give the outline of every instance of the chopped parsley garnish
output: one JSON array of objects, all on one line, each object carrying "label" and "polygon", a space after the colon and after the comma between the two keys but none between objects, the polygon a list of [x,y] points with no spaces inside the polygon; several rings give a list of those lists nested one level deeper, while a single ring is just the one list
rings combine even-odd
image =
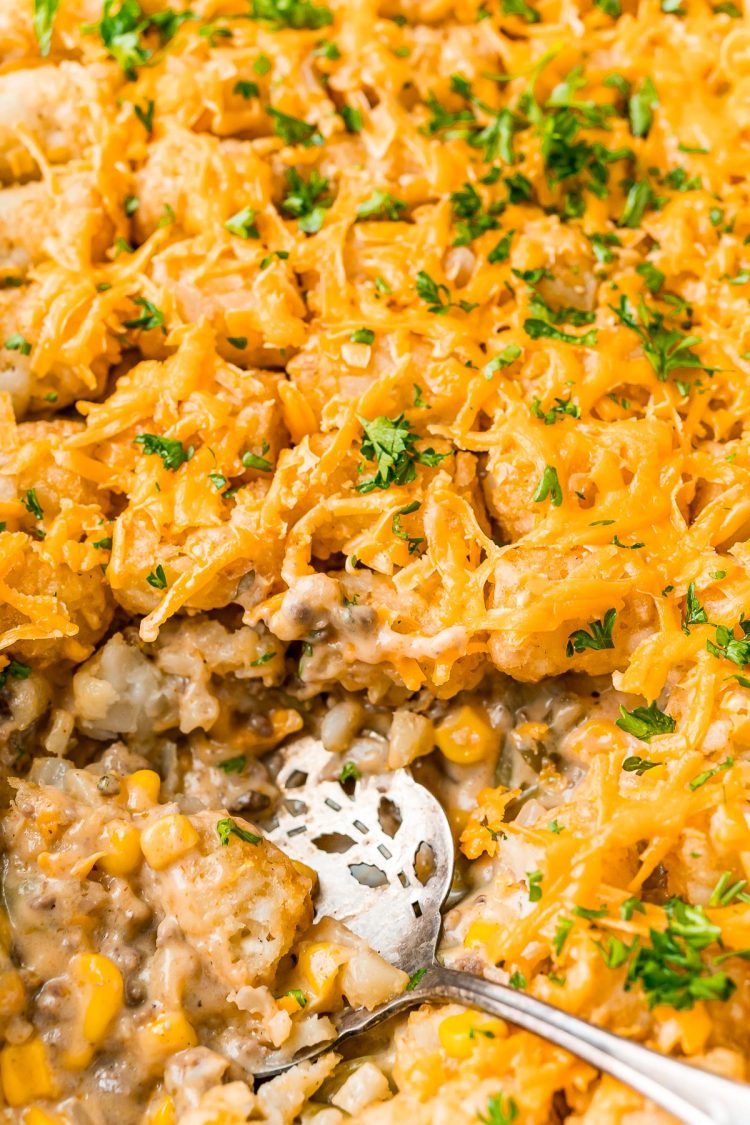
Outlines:
[{"label": "chopped parsley garnish", "polygon": [[615,258],[611,246],[620,246],[621,242],[618,236],[613,233],[608,233],[594,232],[588,236],[592,246],[592,250],[597,261],[601,264],[606,264],[610,262]]},{"label": "chopped parsley garnish", "polygon": [[588,920],[599,919],[608,916],[608,908],[605,906],[598,908],[588,908],[576,905],[572,909],[572,913],[578,917]]},{"label": "chopped parsley garnish", "polygon": [[15,679],[24,680],[30,676],[32,670],[30,666],[11,657],[9,662],[0,672],[0,690],[5,688],[9,676]]},{"label": "chopped parsley garnish", "polygon": [[286,145],[301,145],[306,148],[312,145],[322,145],[324,141],[316,126],[305,121],[285,113],[273,107],[267,107],[267,113],[272,119],[274,132],[283,140]]},{"label": "chopped parsley garnish", "polygon": [[401,508],[394,514],[391,525],[393,534],[399,538],[407,542],[409,554],[414,554],[418,553],[420,545],[424,542],[424,537],[413,537],[401,528],[401,516],[412,514],[421,508],[421,503],[415,500],[409,504]]},{"label": "chopped parsley garnish", "polygon": [[512,1125],[518,1117],[519,1112],[517,1104],[512,1097],[506,1097],[501,1093],[488,1098],[486,1114],[478,1113],[478,1118],[482,1125]]},{"label": "chopped parsley garnish", "polygon": [[585,347],[592,347],[596,345],[598,336],[597,330],[593,329],[578,336],[564,332],[545,320],[538,318],[526,318],[524,322],[524,331],[533,339],[548,338]]},{"label": "chopped parsley garnish", "polygon": [[25,356],[30,355],[32,347],[31,343],[20,333],[14,333],[5,340],[4,346],[6,350],[12,351],[16,351]]},{"label": "chopped parsley garnish", "polygon": [[549,496],[552,506],[559,507],[563,499],[563,495],[556,468],[547,464],[532,498],[533,502],[544,502]]},{"label": "chopped parsley garnish", "polygon": [[628,107],[631,133],[636,137],[645,138],[649,133],[653,119],[653,110],[658,104],[658,97],[655,85],[650,77],[645,77],[638,91],[632,94],[629,100]]},{"label": "chopped parsley garnish", "polygon": [[638,756],[630,756],[625,758],[622,764],[622,769],[626,772],[631,772],[636,773],[640,777],[646,772],[660,765],[661,763],[651,761]]},{"label": "chopped parsley garnish", "polygon": [[[244,467],[263,472],[273,472],[273,464],[265,458],[248,451],[242,455],[241,461]],[[266,452],[267,446],[263,451]]]},{"label": "chopped parsley garnish", "polygon": [[519,971],[514,971],[510,977],[508,983],[510,987],[516,990],[523,990],[527,988],[528,982],[524,974]]},{"label": "chopped parsley garnish", "polygon": [[147,575],[146,580],[153,588],[160,590],[166,589],[168,584],[162,564],[158,564],[155,569]]},{"label": "chopped parsley garnish", "polygon": [[112,548],[112,543],[113,541],[111,537],[105,537],[100,540],[93,542],[92,546],[96,549],[106,549],[108,550]]},{"label": "chopped parsley garnish", "polygon": [[355,762],[348,761],[344,765],[341,770],[338,778],[339,782],[343,784],[350,780],[356,781],[361,779],[362,775],[361,771]]},{"label": "chopped parsley garnish", "polygon": [[616,20],[621,15],[622,9],[620,0],[594,0],[594,4],[607,15]]},{"label": "chopped parsley garnish", "polygon": [[556,819],[554,819],[548,823],[548,829],[551,833],[555,834],[559,834],[565,829],[560,825]]},{"label": "chopped parsley garnish", "polygon": [[457,233],[453,242],[453,246],[466,246],[489,230],[497,229],[499,224],[497,216],[498,204],[493,204],[488,211],[484,211],[481,197],[471,183],[464,183],[462,191],[452,192],[450,196]]},{"label": "chopped parsley garnish", "polygon": [[426,967],[421,967],[413,973],[405,987],[404,991],[408,992],[412,991],[416,988],[428,971]]},{"label": "chopped parsley garnish", "polygon": [[517,344],[511,344],[506,346],[503,350],[491,359],[482,369],[482,373],[485,379],[490,380],[496,371],[504,368],[512,364],[522,354],[522,350]]},{"label": "chopped parsley garnish", "polygon": [[321,39],[313,52],[313,57],[320,57],[331,61],[335,61],[341,58],[341,53],[336,43],[327,39]]},{"label": "chopped parsley garnish", "polygon": [[289,189],[281,204],[282,209],[288,214],[299,220],[299,228],[306,234],[316,234],[322,227],[325,217],[325,210],[330,207],[333,201],[328,191],[330,182],[313,169],[310,174],[309,180],[305,181],[296,169],[290,168],[285,172]]},{"label": "chopped parsley garnish", "polygon": [[640,226],[647,209],[655,203],[655,197],[653,191],[648,181],[640,181],[632,184],[627,194],[624,210],[619,222],[620,227],[635,228]]},{"label": "chopped parsley garnish", "polygon": [[612,969],[616,969],[625,963],[631,951],[632,947],[628,947],[623,941],[615,936],[610,934],[606,939],[606,943],[598,941],[592,942],[599,950],[604,960],[606,967]]},{"label": "chopped parsley garnish", "polygon": [[528,23],[538,23],[541,19],[540,13],[529,5],[525,0],[502,0],[501,10],[504,15],[514,15],[519,17]]},{"label": "chopped parsley garnish", "polygon": [[250,18],[268,23],[275,28],[312,29],[316,30],[329,25],[333,22],[333,15],[328,8],[314,4],[306,0],[251,0]]},{"label": "chopped parsley garnish", "polygon": [[304,1009],[308,1002],[304,992],[299,989],[289,989],[284,995],[292,998],[298,1005],[300,1009]]},{"label": "chopped parsley garnish", "polygon": [[542,886],[543,876],[541,871],[537,870],[525,873],[528,885],[528,897],[530,902],[536,902],[542,899]]},{"label": "chopped parsley garnish", "polygon": [[360,447],[363,458],[376,463],[376,473],[374,477],[357,485],[355,490],[361,493],[368,493],[377,489],[384,490],[393,485],[402,485],[416,479],[416,463],[433,467],[450,454],[438,454],[431,448],[421,451],[415,450],[414,445],[420,436],[411,429],[409,423],[402,414],[393,419],[381,415],[371,421],[362,417],[358,418],[365,434]]},{"label": "chopped parsley garnish", "polygon": [[91,33],[98,33],[106,49],[120,66],[130,80],[135,80],[137,68],[150,60],[153,52],[144,42],[143,38],[152,28],[158,30],[160,45],[164,45],[174,34],[182,22],[193,17],[191,13],[176,13],[170,9],[148,16],[142,10],[137,0],[123,0],[116,9],[116,0],[104,0],[101,19],[97,24],[84,26],[84,31]]},{"label": "chopped parsley garnish", "polygon": [[624,987],[629,990],[638,982],[644,991],[649,1009],[659,1004],[669,1005],[677,1010],[689,1010],[699,1000],[727,1000],[735,988],[735,984],[725,972],[718,970],[709,962],[705,952],[711,945],[720,943],[721,931],[719,926],[711,922],[702,906],[692,905],[679,898],[672,898],[664,905],[668,920],[665,930],[659,931],[652,928],[649,932],[650,945],[639,943],[629,951],[632,955]]},{"label": "chopped parsley garnish", "polygon": [[555,397],[554,404],[547,412],[542,410],[541,403],[538,397],[534,399],[530,408],[532,415],[537,418],[544,421],[545,425],[552,425],[559,420],[566,416],[576,418],[580,418],[580,407],[569,399]]},{"label": "chopped parsley garnish", "polygon": [[215,47],[221,39],[232,39],[232,32],[230,28],[220,26],[215,22],[210,22],[203,25],[199,30],[199,37],[207,39],[209,47]]},{"label": "chopped parsley garnish", "polygon": [[488,255],[488,262],[491,264],[496,264],[507,260],[509,256],[511,241],[515,232],[513,229],[502,237]]},{"label": "chopped parsley garnish", "polygon": [[750,897],[744,892],[748,881],[743,878],[733,881],[732,871],[728,870],[722,873],[713,890],[709,899],[708,906],[713,908],[727,906],[737,899],[746,902],[750,901]]},{"label": "chopped parsley garnish", "polygon": [[226,477],[222,474],[218,472],[213,472],[208,474],[208,478],[218,492],[224,489],[228,482]]},{"label": "chopped parsley garnish", "polygon": [[686,603],[683,618],[683,630],[686,634],[689,633],[689,625],[708,624],[708,619],[706,611],[700,602],[695,592],[695,582],[691,582],[687,588]]},{"label": "chopped parsley garnish", "polygon": [[225,221],[224,226],[227,231],[234,235],[243,239],[259,239],[260,235],[257,227],[254,221],[257,213],[251,207],[246,207],[233,215]]},{"label": "chopped parsley garnish", "polygon": [[363,121],[361,111],[344,103],[339,111],[339,113],[344,123],[347,132],[354,134],[361,132],[363,125]]},{"label": "chopped parsley garnish", "polygon": [[706,645],[708,652],[717,657],[728,660],[741,668],[750,663],[750,619],[740,618],[739,625],[743,635],[740,639],[734,636],[734,629],[723,625],[717,625],[715,629],[715,641],[707,640]]},{"label": "chopped parsley garnish", "polygon": [[620,709],[620,716],[616,721],[616,726],[640,740],[648,743],[656,735],[673,732],[676,728],[676,721],[657,707],[656,701],[652,701],[648,707],[636,707],[630,712],[621,704]]},{"label": "chopped parsley garnish", "polygon": [[246,100],[259,97],[260,92],[257,83],[251,80],[238,80],[233,87],[233,92]]},{"label": "chopped parsley garnish", "polygon": [[263,653],[256,659],[250,662],[250,667],[260,667],[271,661],[277,654],[274,650],[270,650]]},{"label": "chopped parsley garnish", "polygon": [[612,544],[620,548],[632,550],[642,549],[645,545],[645,542],[638,541],[632,544],[624,544],[615,533],[611,541]]},{"label": "chopped parsley garnish", "polygon": [[38,520],[43,519],[43,510],[39,502],[35,488],[31,488],[25,492],[23,503],[26,509]]},{"label": "chopped parsley garnish", "polygon": [[165,469],[175,472],[185,463],[191,459],[194,453],[194,449],[192,445],[185,448],[180,441],[148,433],[144,433],[135,436],[134,443],[140,445],[144,454],[149,455],[158,455],[162,460]]},{"label": "chopped parsley garnish", "polygon": [[248,341],[247,337],[241,336],[243,337],[227,337],[227,342],[232,346],[239,350],[243,350],[247,348]]},{"label": "chopped parsley garnish", "polygon": [[692,791],[702,787],[705,783],[715,776],[721,771],[729,769],[734,763],[734,759],[729,757],[717,766],[706,770],[700,773],[688,783],[688,788]]},{"label": "chopped parsley garnish", "polygon": [[603,620],[599,619],[589,622],[589,631],[582,629],[576,630],[570,634],[566,648],[566,654],[569,658],[575,653],[580,653],[587,649],[598,650],[611,649],[615,647],[612,636],[613,627],[616,619],[616,609],[611,608],[605,612]]},{"label": "chopped parsley garnish", "polygon": [[643,277],[645,285],[652,294],[658,293],[662,287],[666,276],[651,263],[646,261],[636,266],[636,272]]},{"label": "chopped parsley garnish", "polygon": [[631,896],[621,903],[619,912],[622,919],[626,921],[630,921],[634,912],[645,913],[645,905],[635,896]]},{"label": "chopped parsley garnish", "polygon": [[153,99],[147,99],[143,106],[134,103],[133,110],[137,118],[143,126],[147,133],[151,135],[153,131],[153,123],[155,108],[155,103]]},{"label": "chopped parsley garnish", "polygon": [[387,192],[376,190],[371,196],[357,207],[357,219],[373,219],[378,218],[396,222],[407,208],[406,203]]},{"label": "chopped parsley garnish", "polygon": [[260,263],[260,269],[262,270],[267,268],[275,258],[279,260],[285,260],[289,258],[289,253],[285,251],[272,251],[271,253],[263,258]]},{"label": "chopped parsley garnish", "polygon": [[618,306],[610,306],[622,323],[638,335],[645,355],[660,381],[665,381],[672,371],[684,368],[712,371],[692,349],[702,342],[702,338],[692,335],[685,335],[677,330],[665,328],[665,318],[660,312],[648,307],[642,299],[638,305],[637,317],[623,294]]},{"label": "chopped parsley garnish", "polygon": [[217,821],[216,829],[220,839],[221,845],[225,846],[229,844],[230,837],[234,835],[244,842],[254,845],[260,844],[262,840],[261,837],[237,825],[233,818],[227,817]]},{"label": "chopped parsley garnish", "polygon": [[428,304],[427,312],[441,316],[448,312],[451,308],[456,307],[467,313],[475,309],[477,305],[462,300],[457,302],[451,301],[451,294],[447,285],[435,282],[433,278],[423,270],[419,270],[416,277],[416,287],[417,295]]},{"label": "chopped parsley garnish", "polygon": [[33,28],[39,46],[40,54],[44,57],[49,55],[54,18],[61,0],[34,0]]},{"label": "chopped parsley garnish", "polygon": [[247,759],[245,755],[239,755],[234,757],[226,759],[218,763],[219,768],[224,772],[228,774],[242,773],[246,765]]},{"label": "chopped parsley garnish", "polygon": [[142,296],[133,298],[133,303],[143,308],[144,312],[138,317],[123,321],[123,326],[127,328],[134,329],[152,330],[157,328],[161,328],[162,332],[166,334],[165,321],[164,313],[151,302]]},{"label": "chopped parsley garnish", "polygon": [[552,941],[552,945],[556,955],[559,957],[561,953],[569,934],[572,929],[574,924],[572,919],[560,918],[557,923],[555,934]]},{"label": "chopped parsley garnish", "polygon": [[373,345],[375,338],[375,332],[366,328],[360,328],[353,332],[350,337],[351,342],[360,344]]},{"label": "chopped parsley garnish", "polygon": [[413,384],[413,404],[415,408],[424,409],[431,409],[431,406],[423,400],[422,389],[418,384]]},{"label": "chopped parsley garnish", "polygon": [[504,178],[508,193],[508,198],[510,203],[518,204],[529,201],[533,198],[533,186],[530,180],[519,172]]}]

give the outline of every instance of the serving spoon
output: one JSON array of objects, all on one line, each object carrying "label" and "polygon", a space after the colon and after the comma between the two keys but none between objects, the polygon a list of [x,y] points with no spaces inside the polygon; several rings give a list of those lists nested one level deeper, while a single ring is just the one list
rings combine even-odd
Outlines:
[{"label": "serving spoon", "polygon": [[750,1121],[750,1087],[663,1055],[589,1023],[516,989],[441,965],[436,957],[443,907],[451,885],[454,859],[453,838],[443,809],[431,793],[404,769],[342,781],[330,778],[331,755],[316,738],[303,737],[286,748],[276,781],[282,794],[273,820],[263,827],[267,836],[291,857],[314,868],[320,878],[315,917],[332,916],[362,938],[385,959],[411,975],[407,991],[374,1010],[350,1010],[336,1020],[336,1039],[304,1050],[282,1063],[270,1062],[256,1072],[256,1078],[270,1078],[298,1062],[316,1057],[337,1043],[368,1030],[392,1016],[426,1002],[455,1002],[478,1009],[539,1035],[636,1090],[689,1125],[748,1125]]}]

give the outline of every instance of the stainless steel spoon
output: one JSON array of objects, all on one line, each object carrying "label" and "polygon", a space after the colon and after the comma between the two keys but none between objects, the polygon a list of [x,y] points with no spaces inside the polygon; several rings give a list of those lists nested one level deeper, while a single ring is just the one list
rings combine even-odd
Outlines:
[{"label": "stainless steel spoon", "polygon": [[342,922],[390,962],[411,975],[426,969],[415,987],[373,1011],[351,1010],[337,1019],[337,1039],[299,1053],[289,1062],[267,1066],[255,1075],[264,1079],[287,1069],[292,1063],[316,1057],[340,1041],[370,1029],[393,1015],[426,1002],[457,1002],[505,1019],[560,1046],[645,1095],[688,1125],[748,1125],[750,1121],[750,1087],[718,1076],[661,1054],[572,1016],[521,991],[440,965],[436,956],[443,907],[452,879],[454,852],[452,836],[444,812],[436,799],[405,770],[366,776],[345,786],[330,777],[332,758],[319,741],[304,737],[286,748],[277,780],[282,795],[275,819],[266,826],[266,835],[292,857],[316,869],[320,883],[316,917],[330,916]]}]

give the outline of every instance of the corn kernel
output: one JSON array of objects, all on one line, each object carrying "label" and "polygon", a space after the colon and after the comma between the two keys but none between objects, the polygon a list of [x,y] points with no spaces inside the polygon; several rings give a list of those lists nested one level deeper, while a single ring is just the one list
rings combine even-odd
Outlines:
[{"label": "corn kernel", "polygon": [[172,1097],[165,1094],[158,1098],[154,1103],[147,1111],[144,1123],[144,1125],[174,1125],[176,1118],[174,1101]]},{"label": "corn kernel", "polygon": [[197,1045],[199,1040],[194,1028],[181,1011],[162,1013],[138,1031],[138,1042],[143,1052],[155,1062],[160,1062],[172,1054]]},{"label": "corn kernel", "polygon": [[299,444],[305,436],[317,432],[318,427],[315,416],[306,398],[295,384],[285,380],[281,380],[278,385],[278,393],[281,401],[282,415],[285,424],[295,444]]},{"label": "corn kernel", "polygon": [[293,995],[286,995],[277,999],[276,1003],[279,1008],[292,1016],[302,1010],[303,1007]]},{"label": "corn kernel", "polygon": [[7,1103],[12,1107],[20,1107],[38,1099],[53,1097],[55,1092],[52,1074],[47,1057],[45,1045],[39,1038],[34,1038],[23,1044],[17,1045],[6,1044],[0,1052],[0,1081]]},{"label": "corn kernel", "polygon": [[113,875],[121,876],[129,874],[137,868],[141,861],[142,855],[140,843],[140,833],[136,828],[121,822],[114,822],[106,826],[104,834],[104,846],[107,852],[98,861],[98,867],[107,873]]},{"label": "corn kernel", "polygon": [[480,1042],[503,1037],[506,1032],[506,1025],[500,1020],[487,1019],[470,1010],[445,1017],[438,1026],[438,1036],[444,1051],[449,1057],[460,1060],[468,1059]]},{"label": "corn kernel", "polygon": [[22,976],[16,969],[8,969],[0,972],[0,1013],[7,1018],[11,1016],[20,1014],[25,1009],[26,999]]},{"label": "corn kernel", "polygon": [[435,740],[444,757],[450,761],[459,764],[474,764],[488,757],[499,749],[499,737],[490,724],[483,709],[463,705],[447,716],[435,730]]},{"label": "corn kernel", "polygon": [[143,811],[158,802],[161,780],[158,774],[152,770],[145,769],[136,771],[125,779],[123,785],[126,807],[133,811]]},{"label": "corn kernel", "polygon": [[399,1073],[398,1063],[394,1071],[394,1077],[399,1087],[404,1087],[414,1094],[422,1101],[426,1101],[436,1093],[446,1078],[443,1057],[439,1051],[427,1053],[422,1052],[416,1061]]},{"label": "corn kernel", "polygon": [[64,1119],[56,1115],[52,1115],[44,1110],[37,1106],[32,1106],[24,1112],[23,1125],[65,1125]]},{"label": "corn kernel", "polygon": [[499,958],[499,948],[502,935],[502,928],[498,924],[477,919],[469,925],[464,940],[464,947],[469,948],[483,948],[489,960],[495,963]]},{"label": "corn kernel", "polygon": [[83,1036],[90,1044],[97,1044],[103,1040],[112,1022],[122,1006],[123,994],[123,979],[119,969],[107,956],[95,953],[85,953],[75,957],[71,965],[71,975],[82,991],[85,1006],[83,1026]]},{"label": "corn kernel", "polygon": [[334,997],[340,967],[345,959],[343,952],[339,947],[329,942],[318,942],[307,946],[299,952],[298,969],[309,986],[309,990],[312,994],[311,999],[318,1007],[328,1004]]},{"label": "corn kernel", "polygon": [[162,817],[144,829],[141,835],[141,847],[147,863],[155,870],[161,870],[184,855],[199,843],[199,835],[187,817],[182,814],[176,813]]}]

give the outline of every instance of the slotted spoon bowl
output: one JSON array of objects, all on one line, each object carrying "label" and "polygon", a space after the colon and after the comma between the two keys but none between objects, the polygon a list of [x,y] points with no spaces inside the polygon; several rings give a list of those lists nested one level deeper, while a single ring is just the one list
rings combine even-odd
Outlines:
[{"label": "slotted spoon bowl", "polygon": [[282,794],[275,818],[265,827],[266,835],[291,857],[312,866],[320,875],[315,917],[329,916],[341,921],[390,962],[411,975],[426,969],[415,987],[373,1011],[351,1010],[337,1018],[337,1039],[298,1053],[292,1060],[256,1071],[257,1078],[268,1078],[305,1059],[312,1059],[345,1039],[368,1030],[393,1015],[426,1002],[458,1002],[509,1021],[552,1042],[642,1093],[689,1125],[750,1125],[750,1088],[662,1055],[593,1025],[510,987],[441,966],[436,955],[443,906],[451,884],[454,856],[452,834],[439,802],[405,770],[366,776],[345,786],[330,777],[331,756],[318,740],[306,736],[283,751],[283,763],[276,779]]}]

